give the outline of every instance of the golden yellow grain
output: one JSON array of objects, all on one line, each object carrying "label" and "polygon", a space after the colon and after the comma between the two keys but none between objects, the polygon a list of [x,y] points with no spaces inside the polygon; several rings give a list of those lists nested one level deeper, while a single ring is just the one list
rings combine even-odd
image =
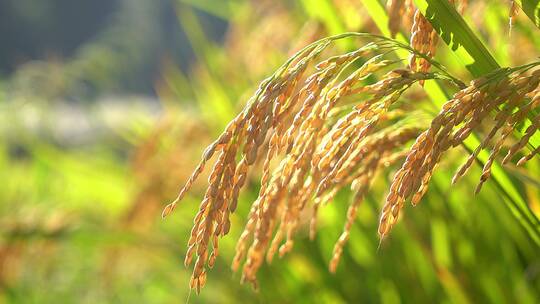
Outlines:
[{"label": "golden yellow grain", "polygon": [[[414,17],[414,22],[411,31],[411,35],[410,42],[411,46],[419,52],[431,58],[435,55],[436,47],[438,39],[438,35],[429,22],[422,14],[419,10],[416,10]],[[411,70],[416,71],[427,72],[431,66],[430,62],[422,58],[412,54],[409,61],[409,66]]]},{"label": "golden yellow grain", "polygon": [[[528,105],[522,105],[525,96],[536,89],[540,80],[540,72],[536,71],[529,76],[524,73],[511,75],[495,81],[493,74],[471,82],[469,86],[454,95],[453,99],[444,104],[441,111],[433,120],[430,127],[417,138],[401,168],[394,175],[386,201],[381,214],[379,226],[379,234],[381,238],[385,237],[398,220],[399,214],[406,200],[410,198],[413,205],[417,204],[425,193],[434,170],[444,152],[450,148],[461,144],[474,129],[489,117],[491,111],[502,106],[502,108],[493,119],[494,125],[465,163],[457,172],[453,178],[453,182],[466,173],[480,152],[485,148],[501,127],[510,124],[504,128],[502,135],[494,147],[484,167],[480,182],[476,190],[478,192],[491,173],[491,166],[505,139],[509,134],[516,122],[523,118],[524,114],[522,110],[528,109]],[[524,146],[540,125],[537,116],[525,132],[520,141],[510,149],[507,159]],[[461,125],[456,132],[452,130]],[[518,111],[514,112],[517,107]]]},{"label": "golden yellow grain", "polygon": [[[406,114],[398,101],[404,92],[415,83],[439,77],[437,73],[428,73],[429,61],[422,58],[411,58],[411,69],[393,69],[374,82],[366,80],[370,76],[388,71],[395,62],[384,59],[382,55],[368,57],[379,45],[373,43],[354,51],[329,58],[315,65],[311,65],[330,42],[324,40],[307,48],[261,84],[247,106],[227,126],[221,135],[205,151],[200,162],[174,201],[163,210],[163,217],[171,213],[213,157],[217,156],[208,178],[208,187],[194,220],[184,262],[187,267],[195,260],[189,287],[199,292],[206,282],[208,269],[213,267],[219,253],[219,239],[229,233],[231,224],[230,216],[237,208],[240,190],[246,183],[251,169],[262,162],[259,194],[251,207],[244,230],[238,240],[232,266],[235,271],[242,268],[242,282],[249,282],[257,289],[257,273],[264,261],[270,263],[277,253],[280,257],[292,250],[296,235],[306,214],[310,214],[310,237],[314,238],[317,228],[317,215],[323,205],[331,201],[340,189],[350,186],[354,194],[348,209],[343,231],[335,245],[329,267],[332,272],[336,270],[360,205],[372,182],[382,169],[406,158],[394,176],[380,216],[379,235],[384,239],[396,223],[405,202],[410,199],[413,205],[418,204],[428,188],[433,172],[448,149],[458,146],[487,120],[491,120],[491,129],[454,177],[454,182],[466,172],[481,150],[493,147],[483,170],[477,190],[489,178],[493,162],[504,146],[505,141],[531,110],[540,106],[539,82],[540,72],[511,74],[499,78],[502,70],[475,80],[448,100],[426,130],[404,123]],[[427,20],[417,11],[414,17],[412,45],[424,54],[431,58],[435,51],[436,34]],[[540,127],[540,116],[536,116],[519,141],[509,148],[506,162],[520,151]],[[411,0],[396,0],[388,4],[402,19],[411,6]],[[520,165],[538,153],[537,148],[520,159]],[[354,70],[352,63],[361,58],[368,60]],[[495,117],[490,116],[495,110],[499,110]]]}]

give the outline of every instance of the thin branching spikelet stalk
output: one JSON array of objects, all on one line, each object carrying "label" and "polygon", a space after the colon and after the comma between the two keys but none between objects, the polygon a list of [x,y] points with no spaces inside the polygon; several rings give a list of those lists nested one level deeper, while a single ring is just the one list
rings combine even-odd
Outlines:
[{"label": "thin branching spikelet stalk", "polygon": [[[238,241],[232,265],[233,270],[242,269],[242,281],[257,287],[256,274],[265,260],[270,263],[276,254],[281,257],[293,249],[295,237],[306,214],[310,214],[309,223],[310,236],[314,238],[317,228],[317,215],[323,205],[329,203],[340,189],[350,187],[353,193],[343,231],[335,245],[329,267],[332,272],[336,270],[360,205],[378,173],[405,158],[403,165],[394,176],[380,219],[379,234],[384,239],[396,221],[406,199],[411,198],[416,205],[427,190],[430,178],[445,151],[460,144],[486,120],[493,120],[493,127],[478,149],[485,149],[500,129],[502,134],[484,167],[479,187],[489,178],[491,165],[516,125],[522,121],[530,110],[538,107],[540,98],[537,89],[540,72],[526,73],[538,63],[511,69],[506,69],[472,82],[467,87],[426,54],[391,39],[363,33],[346,33],[317,41],[298,52],[274,74],[263,82],[244,110],[230,122],[221,135],[204,152],[201,161],[174,201],[163,210],[164,217],[171,213],[213,157],[217,157],[208,179],[208,187],[194,220],[185,260],[186,267],[195,260],[190,286],[198,292],[205,285],[208,268],[212,268],[219,252],[219,239],[229,233],[231,222],[229,217],[237,208],[240,189],[244,186],[249,172],[258,160],[262,163],[259,195],[251,207],[244,230]],[[461,89],[443,108],[425,131],[421,120],[408,118],[411,110],[399,99],[411,86],[429,79],[444,80]],[[315,63],[326,48],[336,40],[349,37],[369,38],[371,42],[356,50]],[[387,59],[388,52],[403,48],[436,68],[437,72],[395,68],[400,61]],[[523,148],[538,128],[540,118],[536,117],[521,140],[509,149],[506,159],[510,159]],[[463,175],[477,155],[476,150],[457,175]],[[496,110],[500,110],[492,119],[490,114]],[[523,161],[533,156],[526,154]]]}]

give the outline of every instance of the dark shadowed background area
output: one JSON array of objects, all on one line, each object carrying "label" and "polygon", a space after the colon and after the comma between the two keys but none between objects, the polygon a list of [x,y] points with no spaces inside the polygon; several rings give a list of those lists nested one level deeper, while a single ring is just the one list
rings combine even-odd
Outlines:
[{"label": "dark shadowed background area", "polygon": [[[171,59],[168,63],[180,66],[185,72],[189,69],[194,58],[194,52],[177,18],[177,5],[172,0],[142,1],[113,0],[109,1],[78,1],[58,0],[42,2],[32,0],[0,1],[0,34],[3,38],[3,46],[0,50],[0,75],[7,79],[24,66],[28,69],[39,61],[53,61],[65,68],[69,68],[77,79],[69,79],[70,85],[63,90],[74,95],[80,93],[73,87],[82,86],[86,89],[85,93],[95,94],[113,92],[137,93],[155,96],[154,83],[159,79],[164,57]],[[200,10],[194,12],[211,41],[222,42],[227,26],[227,21]],[[47,66],[35,68],[46,74]],[[102,77],[106,78],[108,82],[104,83]],[[101,70],[93,65],[100,65]]]}]

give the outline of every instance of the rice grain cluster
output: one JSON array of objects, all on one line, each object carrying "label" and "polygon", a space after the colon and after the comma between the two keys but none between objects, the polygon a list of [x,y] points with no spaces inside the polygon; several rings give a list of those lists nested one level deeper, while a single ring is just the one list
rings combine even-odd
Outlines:
[{"label": "rice grain cluster", "polygon": [[[222,134],[204,152],[201,161],[175,200],[164,209],[163,216],[170,214],[214,156],[216,160],[208,179],[208,187],[196,216],[188,243],[185,266],[195,261],[190,287],[198,292],[206,284],[207,269],[213,267],[219,252],[219,239],[230,232],[230,215],[236,211],[240,191],[254,167],[262,167],[259,195],[251,207],[244,230],[238,240],[232,269],[242,271],[242,281],[257,287],[256,273],[266,259],[269,264],[277,253],[281,257],[294,247],[294,239],[305,217],[309,217],[309,234],[312,239],[317,231],[317,216],[322,206],[331,202],[338,191],[346,187],[351,188],[352,196],[342,234],[336,242],[329,268],[335,272],[361,203],[378,173],[395,163],[402,166],[394,175],[380,218],[379,237],[385,238],[397,221],[406,200],[416,206],[427,191],[432,174],[446,151],[461,144],[470,134],[489,122],[493,127],[454,177],[454,181],[467,172],[481,150],[491,147],[491,153],[483,169],[477,191],[489,177],[492,164],[517,125],[524,121],[529,113],[540,106],[540,70],[529,73],[538,63],[512,69],[504,69],[476,80],[465,86],[428,57],[388,38],[360,33],[350,33],[323,39],[308,46],[296,54],[272,76],[263,81],[245,109],[229,123]],[[442,108],[439,114],[425,128],[421,121],[409,118],[412,109],[399,99],[411,86],[430,79],[443,79],[461,88]],[[314,63],[321,54],[333,41],[352,36],[367,37],[374,41],[357,50]],[[423,69],[395,69],[398,61],[386,59],[385,55],[398,48],[404,48],[441,70],[429,73]],[[523,137],[509,148],[503,162],[508,162],[525,147],[529,138],[540,128],[540,116],[535,116]],[[520,159],[520,165],[538,153],[537,148]]]}]

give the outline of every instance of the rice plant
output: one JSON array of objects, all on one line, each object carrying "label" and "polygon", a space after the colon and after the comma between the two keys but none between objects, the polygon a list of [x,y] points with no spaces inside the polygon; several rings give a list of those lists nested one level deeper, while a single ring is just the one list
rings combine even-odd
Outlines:
[{"label": "rice plant", "polygon": [[[378,234],[381,242],[387,238],[398,221],[406,201],[416,206],[428,190],[433,173],[451,148],[464,147],[471,153],[450,182],[455,183],[478,161],[482,163],[482,172],[474,192],[478,193],[492,175],[492,169],[499,156],[505,165],[521,165],[538,155],[540,148],[535,138],[540,127],[540,60],[513,67],[489,69],[491,58],[477,37],[473,37],[454,7],[444,0],[436,1],[439,14],[434,14],[420,0],[415,10],[412,1],[392,1],[388,2],[389,28],[391,35],[397,35],[403,24],[412,26],[410,44],[384,36],[352,32],[327,37],[310,44],[299,51],[260,84],[246,106],[226,127],[219,137],[206,148],[198,165],[174,201],[163,209],[163,217],[169,215],[190,189],[203,170],[213,162],[208,181],[208,187],[195,217],[184,262],[187,267],[194,262],[190,288],[199,292],[206,282],[208,269],[213,267],[219,252],[219,239],[229,234],[231,224],[230,215],[235,212],[241,190],[252,171],[259,170],[261,175],[259,195],[251,206],[244,230],[237,243],[232,269],[242,271],[242,281],[257,287],[257,272],[266,259],[269,264],[276,255],[283,256],[293,249],[295,236],[302,225],[308,225],[311,239],[316,235],[318,214],[323,206],[330,203],[342,188],[351,188],[352,196],[342,234],[336,242],[329,265],[329,271],[335,272],[360,206],[374,179],[381,178],[383,172],[396,166],[379,218]],[[435,58],[435,46],[440,35],[448,44],[464,41],[461,46],[477,61],[470,68],[475,78],[468,83],[452,73]],[[446,100],[438,100],[438,114],[426,119],[422,104],[427,102],[403,97],[413,91],[419,91],[428,82],[451,88],[456,92]],[[540,240],[539,221],[533,213],[512,201],[532,240]],[[364,42],[363,46],[347,53],[327,57],[336,42],[345,39]],[[454,21],[447,30],[441,27],[441,19],[449,17]],[[512,189],[503,184],[501,190],[511,197]],[[494,176],[495,182],[501,183],[504,175]],[[396,57],[401,52],[408,53],[408,58]],[[449,33],[460,33],[460,37],[447,37]],[[467,6],[464,2],[458,5],[460,11]],[[472,147],[471,139],[477,139],[479,143]],[[481,159],[480,155],[487,152],[487,157]]]}]

